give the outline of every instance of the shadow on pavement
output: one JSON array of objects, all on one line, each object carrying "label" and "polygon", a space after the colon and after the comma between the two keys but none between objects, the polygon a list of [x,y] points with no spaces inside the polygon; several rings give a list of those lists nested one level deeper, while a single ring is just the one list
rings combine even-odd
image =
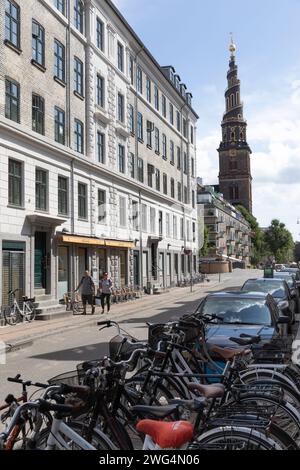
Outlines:
[{"label": "shadow on pavement", "polygon": [[89,360],[98,359],[108,354],[108,342],[103,343],[103,342],[68,349],[64,349],[59,351],[55,351],[48,353],[31,356],[31,358],[46,360],[61,361],[74,361],[78,360],[78,363],[84,361]]}]

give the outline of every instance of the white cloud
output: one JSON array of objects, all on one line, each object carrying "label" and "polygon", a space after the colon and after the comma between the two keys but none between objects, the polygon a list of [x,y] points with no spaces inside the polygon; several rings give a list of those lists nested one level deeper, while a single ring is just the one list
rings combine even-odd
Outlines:
[{"label": "white cloud", "polygon": [[[253,182],[253,188],[254,214],[262,225],[268,225],[273,218],[278,218],[284,222],[292,232],[295,239],[299,239],[300,227],[297,226],[297,218],[300,214],[300,100],[300,79],[293,79],[288,82],[283,81],[283,87],[280,99],[270,92],[266,92],[262,95],[253,93],[244,99],[248,121],[248,142],[253,152],[251,159]],[[221,135],[221,127],[216,131],[198,141],[198,167],[199,175],[209,184],[217,181],[218,175],[218,155],[216,151]]]}]

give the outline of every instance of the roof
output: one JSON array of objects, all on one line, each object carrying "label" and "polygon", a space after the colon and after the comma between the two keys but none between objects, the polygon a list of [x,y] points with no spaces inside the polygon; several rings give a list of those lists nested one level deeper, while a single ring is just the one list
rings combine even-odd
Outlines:
[{"label": "roof", "polygon": [[[180,92],[168,78],[164,74],[160,65],[139,37],[135,32],[121,13],[111,0],[105,0],[106,2],[123,24],[129,32],[134,38],[141,48],[147,55],[154,65],[156,66],[160,73],[164,78],[172,87],[177,93],[185,103],[187,107],[191,110],[197,119],[199,119],[199,116],[193,108],[185,101]],[[175,68],[171,66],[173,69]],[[165,68],[167,67],[162,67]]]},{"label": "roof", "polygon": [[215,292],[211,293],[206,297],[223,298],[230,298],[237,297],[235,298],[262,299],[266,299],[269,295],[270,294],[259,292],[255,292],[235,291],[223,291],[221,292]]}]

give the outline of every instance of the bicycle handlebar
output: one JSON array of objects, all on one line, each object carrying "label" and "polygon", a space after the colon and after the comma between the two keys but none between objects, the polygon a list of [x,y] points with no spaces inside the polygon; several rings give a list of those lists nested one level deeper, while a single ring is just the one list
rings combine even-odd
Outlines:
[{"label": "bicycle handlebar", "polygon": [[16,377],[9,377],[8,376],[7,381],[15,383],[18,383],[24,386],[35,386],[41,388],[47,388],[50,386],[48,385],[43,383],[37,382],[32,382],[31,380],[27,380],[27,381],[21,379],[21,374],[17,374]]}]

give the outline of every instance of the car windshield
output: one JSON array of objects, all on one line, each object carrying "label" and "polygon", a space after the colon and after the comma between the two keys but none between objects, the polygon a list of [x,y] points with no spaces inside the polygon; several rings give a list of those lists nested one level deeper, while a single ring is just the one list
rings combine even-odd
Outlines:
[{"label": "car windshield", "polygon": [[278,273],[274,276],[274,277],[278,279],[282,279],[286,281],[289,287],[292,288],[294,284],[294,277],[292,274],[291,276]]},{"label": "car windshield", "polygon": [[219,318],[213,320],[214,323],[239,324],[271,325],[271,317],[269,309],[264,300],[239,298],[219,298],[214,297],[210,298],[207,298],[197,311],[202,315],[208,314],[209,315],[216,314]]},{"label": "car windshield", "polygon": [[284,298],[286,295],[283,282],[274,281],[271,279],[267,279],[269,280],[258,281],[260,280],[250,280],[245,283],[242,289],[243,291],[254,292],[259,292],[268,293],[272,295],[273,297],[278,298]]}]

